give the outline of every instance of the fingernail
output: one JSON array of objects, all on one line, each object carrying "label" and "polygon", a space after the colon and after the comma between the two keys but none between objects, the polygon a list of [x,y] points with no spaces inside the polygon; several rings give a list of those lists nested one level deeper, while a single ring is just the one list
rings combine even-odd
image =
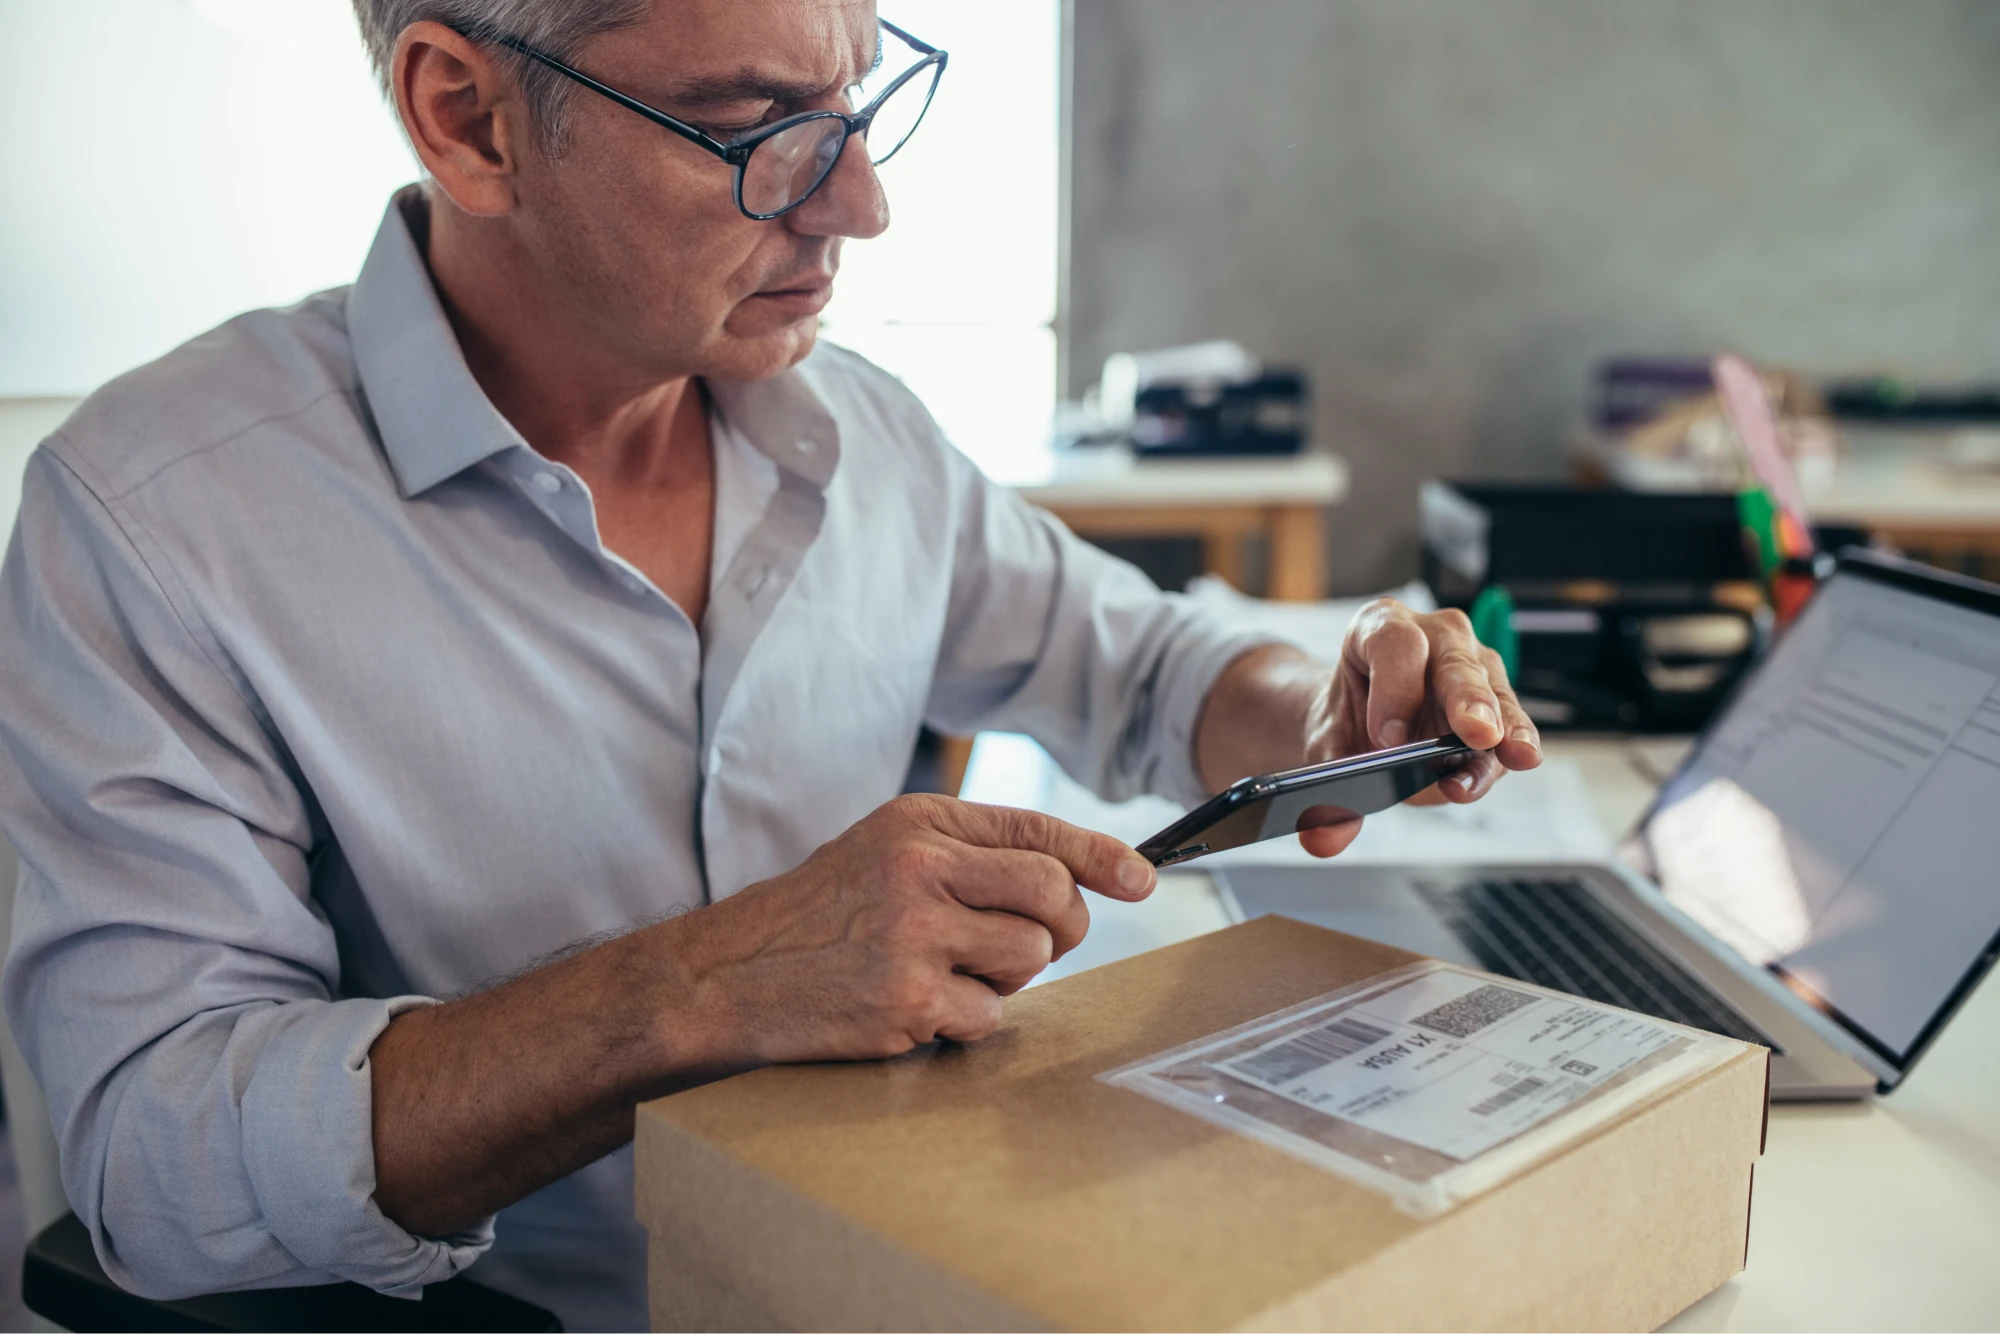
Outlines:
[{"label": "fingernail", "polygon": [[1510,734],[1510,739],[1533,746],[1539,747],[1539,735],[1534,729],[1524,726],[1514,728]]},{"label": "fingernail", "polygon": [[1156,874],[1154,868],[1144,860],[1136,857],[1120,861],[1117,873],[1119,885],[1127,893],[1137,895],[1144,893],[1152,887]]},{"label": "fingernail", "polygon": [[1472,720],[1490,727],[1498,727],[1498,718],[1492,707],[1482,702],[1475,702],[1466,706],[1465,711],[1466,716]]},{"label": "fingernail", "polygon": [[1475,776],[1468,772],[1453,775],[1450,781],[1454,784],[1463,792],[1469,793],[1475,788]]},{"label": "fingernail", "polygon": [[1382,723],[1379,729],[1380,740],[1384,748],[1399,746],[1407,741],[1409,730],[1407,723],[1399,719],[1389,719]]}]

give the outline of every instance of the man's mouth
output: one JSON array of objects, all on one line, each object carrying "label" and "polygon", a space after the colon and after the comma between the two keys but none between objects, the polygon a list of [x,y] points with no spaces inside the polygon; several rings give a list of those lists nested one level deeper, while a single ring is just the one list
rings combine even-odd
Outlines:
[{"label": "man's mouth", "polygon": [[799,316],[814,315],[824,308],[831,299],[833,288],[832,276],[810,275],[786,281],[782,284],[759,290],[751,299]]}]

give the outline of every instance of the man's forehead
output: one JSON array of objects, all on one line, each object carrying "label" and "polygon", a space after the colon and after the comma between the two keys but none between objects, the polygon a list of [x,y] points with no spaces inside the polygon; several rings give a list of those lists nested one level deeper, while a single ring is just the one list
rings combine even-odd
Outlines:
[{"label": "man's forehead", "polygon": [[752,97],[806,97],[847,85],[866,73],[877,58],[879,31],[874,0],[656,0],[651,13],[640,24],[610,32],[593,43],[592,57],[608,68],[612,62],[631,71],[658,93],[684,102]]}]

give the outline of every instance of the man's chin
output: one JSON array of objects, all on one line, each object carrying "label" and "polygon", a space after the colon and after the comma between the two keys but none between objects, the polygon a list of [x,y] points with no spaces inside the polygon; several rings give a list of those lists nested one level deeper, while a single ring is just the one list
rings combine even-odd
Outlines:
[{"label": "man's chin", "polygon": [[816,317],[793,322],[776,330],[746,335],[725,329],[706,360],[710,364],[703,373],[730,380],[753,381],[777,375],[804,360],[816,345],[819,323]]}]

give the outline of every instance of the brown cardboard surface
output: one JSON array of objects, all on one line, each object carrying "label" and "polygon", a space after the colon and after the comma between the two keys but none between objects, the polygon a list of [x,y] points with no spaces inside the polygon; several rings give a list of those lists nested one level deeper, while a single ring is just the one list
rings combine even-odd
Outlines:
[{"label": "brown cardboard surface", "polygon": [[718,1281],[710,1271],[669,1239],[649,1238],[648,1273],[650,1289],[669,1295],[669,1301],[653,1303],[652,1327],[657,1330],[784,1330],[790,1328],[765,1306]]},{"label": "brown cardboard surface", "polygon": [[1370,1190],[1094,1077],[1104,1071],[1407,963],[1416,955],[1269,917],[1038,988],[1010,1000],[1003,1029],[980,1044],[936,1046],[890,1062],[771,1068],[645,1105],[638,1120],[639,1215],[652,1232],[654,1322],[661,1327],[928,1328],[1653,1327],[1725,1280],[1742,1264],[1749,1171],[1761,1134],[1764,1052],[1755,1048],[1633,1112],[1509,1183],[1435,1220],[1411,1218]]}]

